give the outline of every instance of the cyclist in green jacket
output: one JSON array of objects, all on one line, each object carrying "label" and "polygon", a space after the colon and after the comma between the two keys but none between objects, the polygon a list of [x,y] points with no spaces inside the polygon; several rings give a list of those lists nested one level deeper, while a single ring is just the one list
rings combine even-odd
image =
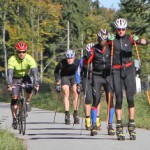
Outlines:
[{"label": "cyclist in green jacket", "polygon": [[[20,89],[20,86],[14,85],[22,82],[27,84],[31,84],[31,86],[28,86],[26,89],[26,101],[27,111],[31,111],[30,102],[32,95],[32,90],[34,85],[34,89],[37,91],[39,90],[38,75],[38,70],[37,65],[34,59],[30,55],[26,53],[26,51],[28,47],[26,43],[22,42],[18,42],[15,46],[16,50],[16,55],[11,56],[8,61],[8,91],[12,92],[11,93],[11,109],[13,120],[13,121],[12,125],[14,129],[17,129],[17,121],[16,117],[17,109],[17,101]],[[33,74],[34,79],[32,82],[32,78],[29,75],[29,73]]]}]

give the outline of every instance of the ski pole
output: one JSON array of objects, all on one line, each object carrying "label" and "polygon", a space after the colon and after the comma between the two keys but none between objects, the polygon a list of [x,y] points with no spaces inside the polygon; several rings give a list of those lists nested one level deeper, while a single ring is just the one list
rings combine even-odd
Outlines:
[{"label": "ski pole", "polygon": [[135,48],[137,57],[140,62],[140,56],[138,50],[138,48],[136,42],[134,41]]},{"label": "ski pole", "polygon": [[108,126],[109,124],[109,120],[110,116],[109,112],[110,114],[110,105],[111,97],[111,93],[109,91],[108,95],[108,99],[107,110],[107,120],[106,121]]},{"label": "ski pole", "polygon": [[112,40],[111,51],[111,72],[112,70],[113,61],[114,49],[114,42]]},{"label": "ski pole", "polygon": [[149,107],[150,109],[150,95],[148,90],[147,88],[146,93],[148,101]]},{"label": "ski pole", "polygon": [[[57,96],[58,98],[56,102],[55,113],[54,114],[53,123],[55,123],[55,120],[57,111],[58,105],[60,98],[60,91],[59,94]],[[56,97],[55,96],[55,98],[56,98]]]},{"label": "ski pole", "polygon": [[[87,90],[87,89],[88,75],[90,67],[90,63],[88,59],[87,66],[86,79],[86,83],[85,88],[84,99],[83,110],[84,112],[84,107],[86,96],[87,92],[86,94]],[[83,128],[82,130],[83,122],[83,116],[82,116],[81,129],[80,135],[82,135],[82,132]]]}]

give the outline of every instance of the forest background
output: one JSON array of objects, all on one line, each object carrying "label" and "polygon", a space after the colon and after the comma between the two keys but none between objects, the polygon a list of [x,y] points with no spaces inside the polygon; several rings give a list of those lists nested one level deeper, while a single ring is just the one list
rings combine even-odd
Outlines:
[{"label": "forest background", "polygon": [[[150,38],[150,0],[120,0],[119,9],[111,8],[106,8],[101,6],[101,1],[95,0],[94,2],[91,0],[79,0],[81,1],[73,0],[0,0],[0,25],[1,29],[0,36],[0,69],[1,75],[4,75],[7,79],[7,61],[9,57],[15,53],[14,45],[19,41],[27,42],[28,46],[28,52],[34,57],[38,64],[39,70],[39,75],[41,82],[45,81],[45,82],[49,83],[54,81],[54,77],[53,73],[55,66],[59,60],[63,58],[66,50],[70,48],[75,50],[78,58],[81,56],[87,43],[97,43],[97,33],[101,28],[105,28],[111,33],[115,33],[113,26],[114,20],[121,17],[127,19],[128,23],[128,27],[127,32],[130,34],[135,34],[141,38],[146,38],[149,42]],[[146,82],[150,82],[150,47],[149,45],[145,47],[138,46],[142,67],[140,74],[142,81]],[[135,50],[133,58],[137,58]]]}]

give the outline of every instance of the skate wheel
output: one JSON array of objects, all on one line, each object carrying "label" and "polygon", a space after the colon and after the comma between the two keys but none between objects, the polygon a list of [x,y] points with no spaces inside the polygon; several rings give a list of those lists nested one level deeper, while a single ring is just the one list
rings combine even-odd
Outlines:
[{"label": "skate wheel", "polygon": [[125,140],[125,137],[118,137],[118,140],[121,141]]},{"label": "skate wheel", "polygon": [[130,140],[136,140],[136,136],[132,135],[134,136],[130,136]]},{"label": "skate wheel", "polygon": [[91,132],[91,136],[94,136],[98,134],[98,132]]},{"label": "skate wheel", "polygon": [[115,135],[115,132],[108,132],[108,135]]},{"label": "skate wheel", "polygon": [[92,134],[91,132],[91,136],[94,136],[93,132]]}]

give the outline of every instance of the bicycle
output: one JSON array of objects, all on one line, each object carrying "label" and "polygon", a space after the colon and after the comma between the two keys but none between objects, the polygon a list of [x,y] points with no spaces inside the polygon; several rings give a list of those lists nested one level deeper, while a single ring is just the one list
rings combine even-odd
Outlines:
[{"label": "bicycle", "polygon": [[23,133],[21,134],[25,135],[26,129],[26,118],[28,115],[27,116],[26,105],[25,94],[25,90],[27,86],[32,86],[32,84],[28,84],[20,83],[19,84],[15,84],[15,86],[20,86],[20,91],[19,93],[17,105],[18,105],[17,112],[17,113],[18,129],[20,134]]}]

